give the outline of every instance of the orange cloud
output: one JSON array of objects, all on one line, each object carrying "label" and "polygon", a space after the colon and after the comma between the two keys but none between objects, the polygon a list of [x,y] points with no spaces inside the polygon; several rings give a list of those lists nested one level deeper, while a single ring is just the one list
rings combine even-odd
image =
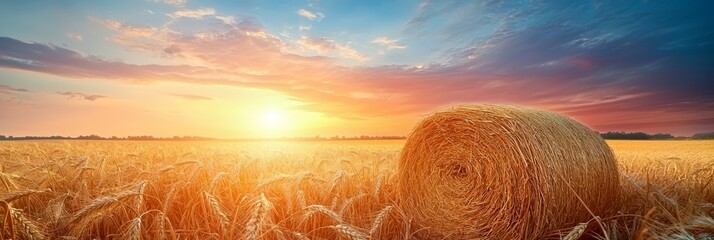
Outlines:
[{"label": "orange cloud", "polygon": [[28,90],[27,89],[19,88],[15,88],[8,85],[0,84],[0,94],[12,94],[18,92],[28,92]]},{"label": "orange cloud", "polygon": [[170,94],[172,95],[176,97],[177,97],[188,100],[209,101],[214,100],[213,98],[202,96],[197,95],[181,94]]},{"label": "orange cloud", "polygon": [[68,99],[81,99],[90,101],[94,101],[101,98],[105,98],[108,96],[92,94],[87,94],[75,92],[58,92],[57,94],[61,95],[68,96]]},{"label": "orange cloud", "polygon": [[126,24],[114,20],[108,19],[103,19],[95,17],[88,17],[92,21],[98,23],[104,26],[109,29],[119,32],[126,36],[137,37],[148,37],[153,35],[157,30],[156,28],[147,26]]}]

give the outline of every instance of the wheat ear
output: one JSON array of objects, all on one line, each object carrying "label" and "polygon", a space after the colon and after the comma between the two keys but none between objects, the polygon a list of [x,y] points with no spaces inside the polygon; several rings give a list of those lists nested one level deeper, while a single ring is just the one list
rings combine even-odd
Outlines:
[{"label": "wheat ear", "polygon": [[229,224],[229,220],[223,208],[216,197],[215,197],[208,192],[204,192],[204,194],[209,204],[215,215],[219,217],[221,226],[224,230],[227,229],[227,228]]},{"label": "wheat ear", "polygon": [[260,197],[254,205],[251,217],[247,223],[245,228],[246,230],[246,239],[251,240],[257,239],[260,235],[260,232],[268,217],[268,208],[270,207],[270,203],[265,197],[263,193],[261,193]]},{"label": "wheat ear", "polygon": [[392,210],[393,206],[388,206],[384,208],[383,208],[376,217],[369,232],[369,235],[372,236],[375,234],[383,222],[384,220],[388,215],[391,210]]},{"label": "wheat ear", "polygon": [[339,224],[332,227],[334,229],[339,233],[344,236],[352,240],[367,240],[368,236],[364,233],[353,226],[346,224]]}]

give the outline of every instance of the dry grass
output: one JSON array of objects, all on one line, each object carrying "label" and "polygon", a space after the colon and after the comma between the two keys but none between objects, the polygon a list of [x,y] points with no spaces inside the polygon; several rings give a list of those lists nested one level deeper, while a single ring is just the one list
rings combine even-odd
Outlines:
[{"label": "dry grass", "polygon": [[[167,142],[95,141],[0,141],[0,197],[14,199],[10,202],[0,201],[0,238],[27,238],[34,233],[37,239],[209,239],[247,239],[248,228],[256,239],[408,239],[426,230],[414,225],[398,199],[396,174],[398,157],[404,141],[368,141],[289,143]],[[714,201],[714,141],[633,142],[629,141],[609,142],[617,156],[622,174],[623,200],[616,215],[601,220],[605,228],[604,232],[594,220],[587,223],[587,229],[563,226],[556,239],[575,236],[617,239],[669,239],[704,238],[713,231]],[[312,213],[308,218],[303,217],[311,210],[325,211]],[[283,180],[270,182],[281,175]]]}]

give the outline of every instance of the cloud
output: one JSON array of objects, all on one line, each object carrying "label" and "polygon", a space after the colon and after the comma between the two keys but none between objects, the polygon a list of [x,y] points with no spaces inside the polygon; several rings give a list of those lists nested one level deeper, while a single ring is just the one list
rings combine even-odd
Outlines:
[{"label": "cloud", "polygon": [[[443,47],[439,43],[427,50],[440,57],[433,61],[424,60],[420,67],[400,65],[378,66],[340,66],[335,58],[369,59],[349,45],[324,37],[302,37],[294,41],[277,37],[255,21],[236,18],[235,23],[217,24],[213,17],[195,23],[212,26],[189,32],[170,27],[157,29],[151,34],[127,39],[123,46],[152,50],[167,58],[180,56],[192,65],[145,65],[106,59],[47,44],[25,42],[10,38],[0,38],[0,67],[78,78],[115,81],[128,83],[163,81],[269,90],[281,93],[300,103],[300,109],[348,119],[363,119],[372,117],[414,115],[457,103],[478,102],[517,104],[549,109],[565,113],[599,130],[637,130],[637,125],[655,129],[666,129],[668,125],[682,124],[681,132],[714,128],[714,82],[710,81],[714,73],[709,60],[714,51],[705,10],[695,9],[683,16],[676,11],[654,12],[650,5],[639,2],[628,5],[605,5],[595,10],[585,3],[520,5],[515,3],[494,4],[478,2],[460,5],[456,2],[439,1],[425,4],[400,36],[405,42],[434,40],[438,43],[453,40]],[[375,45],[399,44],[396,39],[373,39]],[[584,10],[596,11],[607,20],[595,21],[590,14],[581,14]],[[126,31],[123,23],[106,24],[117,32]],[[326,56],[304,56],[302,50],[311,50]],[[456,14],[471,11],[475,14]]]},{"label": "cloud", "polygon": [[363,62],[370,60],[370,57],[358,51],[346,44],[336,43],[335,46],[338,52],[341,56]]},{"label": "cloud", "polygon": [[68,99],[81,99],[90,101],[94,101],[101,98],[107,98],[107,96],[91,94],[86,94],[75,92],[57,92],[57,94],[65,96],[68,96]]},{"label": "cloud", "polygon": [[171,14],[168,14],[168,16],[174,19],[184,18],[201,19],[206,16],[211,16],[216,14],[216,13],[215,9],[211,8],[200,8],[198,9],[185,9],[177,11]]},{"label": "cloud", "polygon": [[337,48],[335,43],[331,40],[326,38],[320,38],[308,37],[304,36],[297,42],[299,43],[304,47],[308,48],[309,49],[315,50],[321,54],[325,54],[335,50]]},{"label": "cloud", "polygon": [[171,45],[163,49],[163,52],[167,54],[168,55],[180,55],[181,51],[181,48],[177,45],[173,44],[175,45]]},{"label": "cloud", "polygon": [[92,21],[101,24],[107,28],[118,32],[125,36],[130,37],[147,37],[153,35],[157,30],[157,28],[143,25],[134,25],[122,23],[118,21],[109,19],[103,19],[95,17],[88,17]]},{"label": "cloud", "polygon": [[179,5],[177,6],[184,5],[186,2],[186,0],[153,0],[153,2],[158,3],[162,3],[172,5]]},{"label": "cloud", "polygon": [[300,31],[309,30],[311,29],[311,25],[299,25],[299,29]]},{"label": "cloud", "polygon": [[73,33],[67,33],[66,36],[71,39],[78,41],[82,41],[83,40],[83,36],[79,34]]},{"label": "cloud", "polygon": [[[570,81],[566,78],[554,78],[549,75],[534,75],[527,73],[505,75],[472,68],[468,65],[449,66],[443,65],[431,65],[419,69],[400,66],[337,68],[328,61],[289,55],[262,55],[255,59],[236,58],[237,62],[228,59],[243,49],[228,50],[221,48],[212,48],[228,41],[238,44],[241,40],[222,37],[200,38],[185,42],[189,50],[186,54],[197,54],[216,61],[212,68],[184,66],[138,65],[109,61],[92,56],[86,56],[64,48],[34,43],[27,43],[7,38],[0,38],[0,67],[26,70],[79,78],[105,79],[128,82],[167,81],[274,90],[286,94],[303,103],[299,109],[327,114],[332,116],[350,119],[379,116],[391,116],[422,112],[457,102],[488,102],[524,104],[560,111],[587,122],[599,123],[617,121],[626,122],[631,125],[661,121],[665,115],[672,122],[694,121],[704,115],[713,114],[714,104],[711,97],[672,92],[659,92],[655,89],[638,89],[633,87],[638,85],[605,83],[598,85]],[[265,73],[257,75],[239,72],[227,72],[219,69],[231,69],[247,66],[251,61],[250,69],[259,69]],[[650,112],[654,106],[658,106],[658,112]],[[270,60],[259,62],[264,56]],[[11,60],[8,56],[22,61]]]},{"label": "cloud", "polygon": [[217,20],[218,19],[221,20],[224,24],[231,25],[236,24],[236,18],[232,16],[215,16]]},{"label": "cloud", "polygon": [[342,43],[338,43],[333,40],[327,38],[319,37],[309,37],[303,36],[298,42],[301,46],[305,48],[314,50],[321,54],[326,54],[331,52],[335,52],[341,56],[346,58],[353,59],[359,61],[365,61],[370,60],[368,56],[359,52],[348,45]]},{"label": "cloud", "polygon": [[392,39],[385,37],[378,37],[372,41],[372,43],[387,47],[389,49],[403,49],[407,47],[407,46],[401,43],[399,43],[399,40]]},{"label": "cloud", "polygon": [[324,19],[324,14],[319,12],[311,12],[305,9],[299,9],[297,12],[297,14],[306,18],[312,21],[316,21],[314,20],[320,21],[323,17]]},{"label": "cloud", "polygon": [[12,94],[18,92],[28,92],[28,90],[23,88],[15,88],[8,85],[0,84],[0,94]]},{"label": "cloud", "polygon": [[90,21],[97,23],[115,33],[115,34],[106,38],[112,42],[118,44],[127,48],[127,50],[138,52],[148,52],[162,55],[166,54],[163,50],[172,46],[171,44],[165,43],[161,38],[167,35],[174,34],[169,28],[165,26],[157,27],[145,25],[140,25],[124,23],[115,20],[96,17],[89,17]]},{"label": "cloud", "polygon": [[195,80],[181,74],[187,72],[199,75],[215,73],[217,72],[205,68],[181,65],[138,65],[106,60],[96,56],[86,55],[61,47],[36,43],[27,43],[10,38],[0,37],[0,68],[25,70],[75,78],[99,78],[109,80],[123,81],[129,83],[152,81],[179,81],[190,82]]},{"label": "cloud", "polygon": [[214,100],[213,98],[202,96],[195,95],[181,94],[172,94],[172,96],[173,96],[188,100],[203,101],[210,101]]}]

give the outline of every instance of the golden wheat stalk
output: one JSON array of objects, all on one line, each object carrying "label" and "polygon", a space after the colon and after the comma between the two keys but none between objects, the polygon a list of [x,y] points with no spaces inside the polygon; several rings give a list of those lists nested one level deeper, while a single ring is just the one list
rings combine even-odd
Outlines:
[{"label": "golden wheat stalk", "polygon": [[[121,206],[126,205],[125,201],[135,196],[141,196],[147,181],[141,181],[137,187],[137,189],[133,191],[125,191],[115,195],[116,196],[110,196],[102,197],[93,201],[89,204],[74,214],[72,218],[69,222],[71,235],[81,236],[88,230],[92,230],[87,228],[94,220],[102,216],[106,213],[114,210]],[[138,204],[139,199],[135,199],[135,204]],[[140,212],[136,212],[137,216],[141,214]],[[137,209],[131,209],[135,211]]]},{"label": "golden wheat stalk", "polygon": [[157,218],[158,223],[158,227],[159,239],[164,239],[166,238],[165,233],[165,223],[167,216],[169,213],[170,207],[177,189],[175,185],[171,187],[171,188],[164,199],[162,203],[162,208]]},{"label": "golden wheat stalk", "polygon": [[21,239],[48,239],[45,235],[44,230],[36,223],[32,220],[24,216],[21,210],[10,207],[9,206],[8,210],[11,216],[12,222],[14,222],[14,230],[20,238]]},{"label": "golden wheat stalk", "polygon": [[297,192],[297,196],[298,202],[301,208],[303,209],[307,207],[307,203],[305,194],[302,190],[298,190]]},{"label": "golden wheat stalk", "polygon": [[51,200],[47,205],[46,214],[51,220],[56,222],[57,221],[66,213],[65,208],[65,202],[69,194],[65,193]]},{"label": "golden wheat stalk", "polygon": [[345,224],[337,224],[339,225],[332,226],[332,228],[345,237],[346,237],[352,240],[366,240],[370,237],[355,227],[351,225]]},{"label": "golden wheat stalk", "polygon": [[136,192],[137,193],[136,198],[136,200],[134,210],[135,210],[137,215],[141,214],[144,206],[144,201],[145,197],[144,196],[144,192],[145,188],[148,183],[148,181],[147,180],[143,180],[138,184]]},{"label": "golden wheat stalk", "polygon": [[282,184],[287,183],[293,181],[294,181],[298,178],[296,176],[288,175],[278,175],[261,182],[261,183],[256,186],[257,189],[262,189],[268,186],[275,184]]},{"label": "golden wheat stalk", "polygon": [[224,172],[219,172],[212,180],[209,186],[209,192],[214,193],[215,191],[215,189],[220,180],[226,173]]},{"label": "golden wheat stalk", "polygon": [[4,193],[2,197],[0,197],[0,201],[4,201],[10,203],[16,200],[36,194],[41,193],[45,193],[51,191],[50,189],[46,189],[44,190],[31,190],[14,192],[6,194],[5,195]]},{"label": "golden wheat stalk", "polygon": [[380,191],[382,183],[383,183],[385,176],[384,172],[383,174],[382,172],[378,177],[374,187],[373,194],[373,196],[378,198],[379,196]]},{"label": "golden wheat stalk", "polygon": [[282,192],[284,196],[284,201],[287,206],[286,205],[287,211],[288,213],[292,213],[294,210],[293,196],[292,191],[289,187],[285,186],[282,187]]},{"label": "golden wheat stalk", "polygon": [[142,232],[142,221],[141,216],[138,216],[130,221],[124,235],[124,239],[136,240],[140,240],[142,237],[141,230]]},{"label": "golden wheat stalk", "polygon": [[307,219],[309,218],[316,213],[320,213],[325,216],[326,216],[331,219],[338,223],[342,223],[343,221],[339,214],[328,208],[322,205],[310,205],[305,208],[306,211],[303,217],[303,219]]},{"label": "golden wheat stalk", "polygon": [[107,196],[99,198],[93,201],[80,210],[75,213],[70,223],[76,223],[90,221],[96,217],[102,216],[102,213],[112,210],[116,207],[120,205],[119,202],[128,198],[136,195],[136,193],[132,191],[127,192],[123,192],[115,196]]},{"label": "golden wheat stalk", "polygon": [[168,166],[162,167],[161,169],[157,170],[158,175],[160,175],[164,173],[169,172],[177,167],[174,165],[170,165]]},{"label": "golden wheat stalk", "polygon": [[6,190],[9,191],[17,190],[19,188],[17,184],[13,179],[19,178],[19,176],[12,174],[11,174],[0,172],[0,182],[2,182]]},{"label": "golden wheat stalk", "polygon": [[201,165],[202,164],[198,161],[194,160],[187,160],[179,162],[173,164],[173,166],[178,167],[185,165],[193,164],[197,165]]},{"label": "golden wheat stalk", "polygon": [[333,199],[332,200],[329,208],[333,210],[333,211],[336,210],[338,199],[338,197],[333,197]]},{"label": "golden wheat stalk", "polygon": [[340,170],[336,172],[331,180],[330,180],[328,189],[326,192],[328,195],[332,193],[335,189],[341,183],[345,176],[345,172],[341,170]]},{"label": "golden wheat stalk", "polygon": [[10,205],[6,202],[2,201],[0,201],[0,207],[2,207],[3,212],[4,212],[2,220],[2,225],[0,225],[0,237],[5,238],[5,230],[6,232],[5,226],[7,222],[7,227],[9,234],[9,239],[15,239],[15,230],[12,217],[11,209]]},{"label": "golden wheat stalk", "polygon": [[245,234],[247,240],[254,240],[258,238],[261,234],[262,228],[267,221],[269,216],[268,212],[271,204],[265,197],[262,192],[260,196],[255,202],[251,216],[249,220],[246,224],[245,229],[246,233]]},{"label": "golden wheat stalk", "polygon": [[384,208],[383,208],[376,217],[369,232],[369,236],[374,236],[374,235],[379,229],[385,219],[388,215],[391,210],[392,210],[393,206],[388,206]]},{"label": "golden wheat stalk", "polygon": [[292,236],[296,239],[301,240],[310,240],[310,238],[309,238],[301,233],[300,232],[292,231],[291,231]]},{"label": "golden wheat stalk", "polygon": [[344,202],[342,206],[338,212],[338,215],[344,217],[345,212],[351,207],[353,203],[367,196],[367,194],[365,193],[363,193],[351,198]]},{"label": "golden wheat stalk", "polygon": [[575,240],[580,239],[588,225],[588,223],[580,223],[569,232],[566,236],[561,239],[563,240]]},{"label": "golden wheat stalk", "polygon": [[215,215],[219,217],[219,222],[221,227],[225,230],[228,228],[229,224],[229,220],[227,214],[226,214],[224,209],[216,197],[215,197],[208,192],[204,192],[204,194],[208,202],[210,207]]}]

